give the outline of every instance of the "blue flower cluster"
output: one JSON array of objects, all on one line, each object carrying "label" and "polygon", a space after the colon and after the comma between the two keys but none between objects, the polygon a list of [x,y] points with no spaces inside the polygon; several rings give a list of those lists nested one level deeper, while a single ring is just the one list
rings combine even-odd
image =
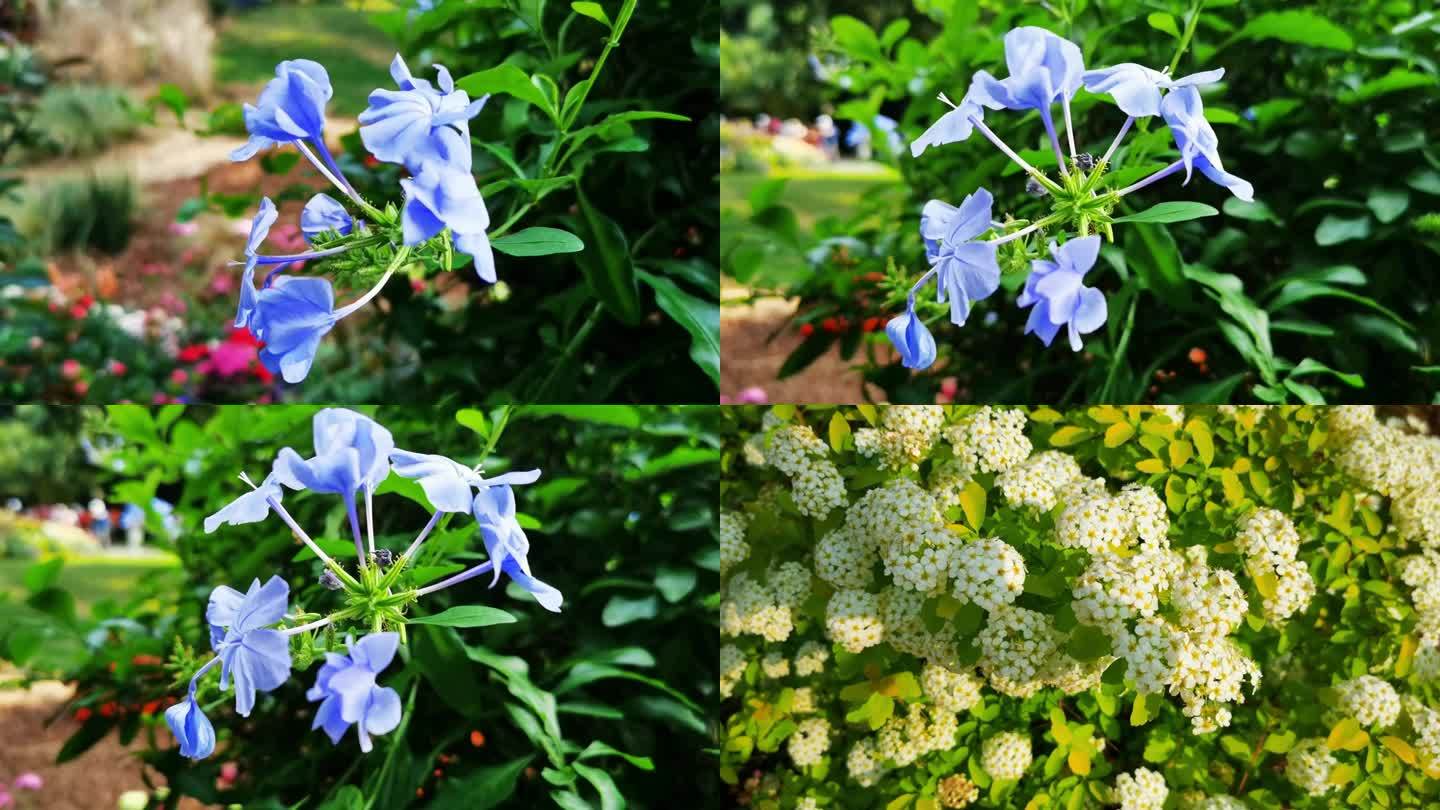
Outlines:
[{"label": "blue flower cluster", "polygon": [[[335,309],[332,285],[327,279],[269,274],[257,290],[254,277],[257,266],[279,266],[342,254],[359,244],[355,239],[321,250],[289,255],[260,256],[259,251],[278,215],[270,198],[262,199],[247,242],[236,326],[247,328],[266,345],[259,357],[266,367],[292,384],[307,377],[322,338],[341,320],[371,301],[409,254],[408,250],[446,232],[454,247],[472,257],[479,277],[488,284],[497,281],[495,262],[487,231],[490,225],[488,211],[472,173],[469,121],[482,110],[488,96],[472,102],[443,66],[436,65],[437,84],[413,77],[403,59],[397,54],[390,69],[399,90],[377,89],[370,94],[368,108],[359,116],[361,141],[376,160],[403,165],[412,176],[400,181],[406,197],[399,222],[402,247],[375,287],[355,302]],[[334,92],[324,66],[310,60],[282,61],[254,105],[245,104],[244,119],[250,140],[230,155],[239,162],[274,146],[292,145],[372,222],[357,219],[341,202],[324,193],[314,195],[302,210],[301,229],[308,241],[368,235],[372,226],[389,223],[387,215],[367,203],[350,184],[325,143],[325,109]]]},{"label": "blue flower cluster", "polygon": [[[314,630],[352,625],[371,630],[357,641],[346,635],[346,653],[325,648],[324,661],[307,698],[320,704],[312,728],[322,729],[335,744],[354,725],[363,752],[372,750],[371,735],[384,735],[399,725],[402,707],[395,690],[377,684],[377,677],[393,662],[402,634],[379,628],[392,623],[403,629],[405,606],[421,597],[489,573],[494,586],[502,573],[531,594],[547,610],[558,612],[564,599],[558,590],[534,577],[528,561],[529,541],[518,519],[512,485],[533,483],[540,477],[539,469],[488,477],[447,457],[396,449],[391,433],[374,420],[348,409],[325,409],[313,417],[315,455],[306,459],[289,447],[280,450],[265,481],[205,519],[207,534],[223,524],[236,525],[263,521],[273,510],[327,567],[325,580],[361,599],[318,620],[301,623],[289,611],[289,584],[277,575],[262,584],[257,578],[244,593],[224,585],[212,590],[206,613],[214,656],[191,676],[187,699],[166,710],[166,720],[183,756],[198,759],[212,755],[216,744],[216,731],[196,698],[203,678],[216,666],[220,667],[219,689],[234,689],[236,713],[247,718],[255,706],[257,693],[269,692],[288,682],[292,673],[292,643],[308,652],[315,643]],[[473,514],[490,559],[438,582],[399,593],[391,592],[443,514],[457,512]],[[391,472],[418,482],[436,509],[430,520],[408,548],[386,567],[374,548],[372,495]],[[285,489],[340,495],[344,499],[359,562],[355,575],[341,566],[301,529],[281,504]],[[369,542],[361,535],[358,503],[363,499]],[[355,604],[382,606],[370,616]]]},{"label": "blue flower cluster", "polygon": [[[1040,27],[1019,27],[1003,38],[1009,76],[1000,80],[983,70],[976,73],[959,105],[939,97],[953,108],[910,144],[915,158],[931,147],[964,141],[978,130],[1050,194],[1075,200],[1074,210],[1107,212],[1120,198],[1184,169],[1187,183],[1194,169],[1246,202],[1253,199],[1253,186],[1223,169],[1215,133],[1205,118],[1198,87],[1215,83],[1223,77],[1223,68],[1174,79],[1166,73],[1131,63],[1086,71],[1079,46]],[[923,207],[920,229],[931,268],[911,287],[905,312],[889,321],[886,332],[907,368],[926,369],[936,360],[936,342],[915,311],[915,294],[933,277],[939,303],[950,302],[950,321],[963,326],[974,302],[991,296],[1001,285],[997,247],[1067,219],[1059,213],[1005,234],[1007,226],[992,219],[992,194],[980,187],[957,207],[935,199]],[[1049,241],[1051,259],[1035,259],[1017,304],[1032,308],[1026,328],[1049,346],[1062,327],[1074,352],[1083,348],[1081,336],[1098,330],[1108,318],[1104,294],[1082,282],[1098,256],[1100,237],[1088,235],[1082,222],[1081,233],[1062,244]],[[1170,126],[1179,159],[1124,189],[1097,194],[1094,185],[1136,119],[1158,115]],[[1109,94],[1128,117],[1107,151],[1092,167],[1077,161],[1069,103],[1082,86],[1092,93]],[[985,110],[1035,110],[1039,115],[1066,185],[1061,185],[1023,159],[984,124]],[[1070,159],[1063,154],[1053,113],[1056,102],[1062,105]],[[1092,171],[1087,178],[1078,175],[1084,168]]]}]

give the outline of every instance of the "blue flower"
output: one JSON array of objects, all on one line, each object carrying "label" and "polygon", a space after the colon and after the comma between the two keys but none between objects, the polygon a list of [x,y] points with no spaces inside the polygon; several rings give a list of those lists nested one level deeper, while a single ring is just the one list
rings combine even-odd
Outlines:
[{"label": "blue flower", "polygon": [[258,357],[270,372],[279,373],[286,382],[297,383],[304,380],[312,365],[321,340],[350,309],[336,311],[333,307],[333,292],[330,282],[324,278],[280,276],[268,287],[258,293],[250,321],[251,331],[266,344]]},{"label": "blue flower", "polygon": [[1215,183],[1229,189],[1234,196],[1246,202],[1253,201],[1253,186],[1248,182],[1224,171],[1218,152],[1218,140],[1213,129],[1205,118],[1199,91],[1191,86],[1178,88],[1166,95],[1161,104],[1161,113],[1172,131],[1186,171],[1186,183],[1190,179],[1192,167],[1198,170]]},{"label": "blue flower", "polygon": [[315,686],[306,692],[309,702],[322,701],[311,729],[322,729],[336,745],[351,725],[356,725],[361,750],[368,753],[373,747],[370,734],[386,734],[398,726],[402,717],[402,706],[397,692],[392,688],[379,686],[376,682],[378,674],[390,665],[397,650],[399,639],[398,633],[373,633],[356,642],[347,637],[348,656],[337,653],[327,653],[325,662],[318,673]]},{"label": "blue flower", "polygon": [[541,606],[552,612],[560,612],[563,596],[559,590],[531,576],[528,571],[523,569],[516,558],[512,557],[506,559],[501,566],[502,571],[524,589],[531,594]]},{"label": "blue flower", "polygon": [[984,71],[978,72],[967,97],[974,95],[975,101],[993,109],[1038,110],[1049,127],[1051,105],[1063,98],[1071,98],[1082,84],[1083,58],[1078,46],[1043,28],[1027,26],[1013,29],[1004,38],[1005,57],[1010,76],[1000,81]]},{"label": "blue flower", "polygon": [[293,489],[307,489],[318,492],[351,496],[361,487],[376,488],[389,475],[389,455],[394,449],[394,440],[390,431],[368,417],[345,408],[330,408],[318,412],[312,420],[315,456],[304,460],[291,448],[283,448],[276,459],[275,474],[280,482]]},{"label": "blue flower", "polygon": [[964,141],[969,138],[975,128],[974,121],[984,119],[984,107],[981,100],[988,98],[981,85],[980,73],[972,78],[971,88],[962,99],[959,105],[943,115],[917,139],[911,143],[911,156],[918,157],[929,147]]},{"label": "blue flower", "polygon": [[235,525],[257,522],[266,518],[270,511],[269,498],[278,503],[283,499],[283,490],[273,472],[263,480],[260,486],[240,496],[230,503],[205,519],[203,528],[207,534],[212,532],[222,524]]},{"label": "blue flower", "polygon": [[436,510],[447,512],[467,512],[473,510],[473,489],[499,485],[531,484],[541,476],[540,469],[506,473],[487,480],[467,466],[444,456],[419,453],[397,449],[389,455],[397,475],[417,481]]},{"label": "blue flower", "polygon": [[220,687],[225,690],[230,679],[234,679],[237,713],[248,717],[254,705],[256,692],[274,690],[289,678],[291,667],[289,643],[285,635],[269,627],[284,619],[288,601],[288,584],[278,576],[273,576],[262,586],[257,577],[244,595],[226,586],[219,586],[212,592],[206,614],[212,633],[212,645],[222,663]]},{"label": "blue flower", "polygon": [[258,259],[258,252],[279,215],[274,203],[266,196],[261,202],[253,221],[245,250],[246,262],[242,277],[240,299],[234,324],[238,328],[243,328],[248,324],[257,306],[257,294],[254,284],[254,272]]},{"label": "blue flower", "polygon": [[192,682],[189,695],[186,700],[167,709],[165,713],[166,722],[172,734],[178,743],[181,755],[194,760],[207,758],[213,753],[216,743],[216,737],[213,725],[196,701],[195,683]]},{"label": "blue flower", "polygon": [[904,367],[917,370],[928,368],[936,360],[936,344],[934,338],[915,312],[913,292],[905,312],[890,320],[886,327],[886,334],[900,354]]},{"label": "blue flower", "polygon": [[1017,302],[1021,308],[1033,306],[1024,333],[1035,333],[1048,347],[1061,326],[1068,326],[1069,343],[1074,352],[1082,348],[1081,335],[1093,332],[1105,323],[1107,316],[1106,298],[1099,290],[1083,285],[1084,274],[1095,264],[1100,245],[1100,236],[1094,235],[1073,239],[1058,247],[1051,241],[1050,248],[1054,261],[1040,259],[1032,261],[1032,271]]},{"label": "blue flower", "polygon": [[1206,85],[1219,81],[1224,75],[1224,68],[1194,74],[1178,79],[1173,79],[1166,73],[1160,72],[1135,63],[1124,63],[1101,69],[1086,71],[1082,76],[1084,85],[1089,92],[1110,94],[1123,112],[1132,117],[1142,117],[1160,115],[1162,90],[1170,90],[1181,87]]},{"label": "blue flower", "polygon": [[424,166],[433,162],[468,174],[473,165],[468,120],[478,114],[486,103],[488,95],[472,103],[464,90],[456,90],[453,79],[445,67],[436,64],[438,89],[425,80],[413,78],[403,58],[397,54],[391,64],[391,74],[400,91],[377,89],[370,94],[368,108],[359,115],[361,139],[366,147],[377,159],[392,163],[402,163],[415,174]]},{"label": "blue flower", "polygon": [[958,209],[938,200],[929,201],[922,212],[921,231],[927,250],[927,258],[937,271],[938,300],[943,304],[949,297],[952,323],[963,326],[973,302],[988,297],[998,289],[1000,276],[996,245],[972,240],[992,227],[991,213],[992,196],[986,189],[981,188],[966,198]]},{"label": "blue flower", "polygon": [[261,150],[278,144],[319,138],[325,126],[325,108],[333,92],[327,72],[319,63],[304,59],[282,61],[276,68],[276,78],[269,81],[259,96],[258,105],[244,105],[244,121],[250,136],[248,143],[230,153],[233,161],[247,160]]},{"label": "blue flower", "polygon": [[486,231],[490,223],[487,209],[473,177],[468,172],[427,165],[415,177],[399,181],[407,194],[402,212],[402,223],[405,245],[417,245],[433,237],[447,227],[451,230],[456,248],[472,256],[479,278],[493,284],[497,279],[493,254]]},{"label": "blue flower", "polygon": [[530,571],[527,557],[530,545],[527,537],[516,516],[516,503],[513,490],[507,483],[481,489],[473,499],[472,512],[479,526],[490,560],[495,566],[492,583],[497,582],[507,561],[513,561],[525,575],[529,575]]},{"label": "blue flower", "polygon": [[301,217],[301,229],[307,241],[313,244],[314,238],[327,232],[335,232],[342,236],[350,234],[354,228],[354,220],[342,204],[326,194],[320,193],[312,197],[304,207]]}]

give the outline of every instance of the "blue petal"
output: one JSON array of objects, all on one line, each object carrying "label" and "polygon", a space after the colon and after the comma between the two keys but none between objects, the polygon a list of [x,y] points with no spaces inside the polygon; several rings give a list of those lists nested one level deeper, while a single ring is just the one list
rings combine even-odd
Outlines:
[{"label": "blue petal", "polygon": [[354,220],[342,204],[323,192],[312,197],[303,209],[301,217],[301,229],[308,242],[312,242],[317,235],[332,231],[342,235],[349,235],[354,229]]},{"label": "blue petal", "polygon": [[252,583],[237,611],[230,627],[242,633],[247,633],[276,624],[284,618],[288,603],[288,583],[279,576],[273,576],[262,586],[257,578]]},{"label": "blue petal", "polygon": [[213,753],[216,741],[215,732],[212,724],[196,702],[193,696],[167,709],[165,715],[167,725],[179,745],[181,755],[194,760],[207,758]]},{"label": "blue petal", "polygon": [[271,510],[267,499],[273,498],[278,502],[283,498],[283,491],[273,477],[267,477],[265,481],[257,488],[240,496],[230,503],[205,519],[203,528],[207,534],[213,532],[220,524],[235,525],[257,522],[266,518]]},{"label": "blue petal", "polygon": [[377,687],[370,691],[369,702],[360,722],[362,741],[371,734],[382,735],[390,732],[397,728],[402,718],[402,707],[398,694],[393,688]]},{"label": "blue petal", "polygon": [[389,475],[391,454],[395,449],[393,437],[390,431],[369,417],[346,408],[328,408],[317,413],[312,420],[314,445],[317,456],[328,455],[352,447],[357,453],[362,483],[374,488],[379,486]]},{"label": "blue petal", "polygon": [[1097,234],[1085,237],[1073,238],[1068,241],[1057,250],[1052,250],[1059,267],[1082,276],[1095,264],[1101,244],[1101,239]]},{"label": "blue petal", "polygon": [[444,456],[418,453],[396,449],[390,456],[394,470],[399,476],[418,481],[432,505],[438,510],[446,512],[469,512],[472,505],[472,485],[469,479],[470,469]]},{"label": "blue petal", "polygon": [[519,564],[512,560],[503,565],[503,572],[528,592],[546,609],[552,612],[560,612],[563,596],[559,590],[537,579],[520,569]]},{"label": "blue petal", "polygon": [[350,646],[350,654],[355,666],[363,668],[372,673],[381,672],[390,665],[398,648],[399,642],[399,634],[392,632],[371,633]]},{"label": "blue petal", "polygon": [[354,448],[347,448],[322,456],[317,456],[308,460],[303,459],[292,449],[287,447],[281,450],[276,460],[275,469],[278,481],[293,489],[307,489],[321,493],[352,495],[362,484],[359,453]]},{"label": "blue petal", "polygon": [[936,345],[933,337],[923,323],[915,314],[913,308],[908,308],[905,312],[887,322],[886,331],[887,335],[901,356],[902,364],[907,368],[918,370],[926,368],[933,364],[936,356]]}]

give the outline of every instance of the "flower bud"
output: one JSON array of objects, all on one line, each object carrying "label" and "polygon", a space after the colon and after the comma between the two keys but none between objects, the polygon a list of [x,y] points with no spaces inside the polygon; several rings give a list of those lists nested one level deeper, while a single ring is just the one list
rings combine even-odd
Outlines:
[{"label": "flower bud", "polygon": [[319,578],[319,583],[325,588],[329,590],[339,590],[343,587],[341,582],[336,574],[331,569],[327,568],[322,573]]}]

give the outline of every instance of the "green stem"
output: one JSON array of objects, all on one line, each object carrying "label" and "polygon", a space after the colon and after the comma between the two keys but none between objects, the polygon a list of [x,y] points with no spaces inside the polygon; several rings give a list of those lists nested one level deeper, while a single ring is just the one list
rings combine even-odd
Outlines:
[{"label": "green stem", "polygon": [[[391,736],[391,742],[377,780],[375,784],[379,786],[385,784],[387,776],[392,766],[396,754],[404,744],[405,736],[409,720],[412,715],[419,680],[412,682],[400,725]],[[365,810],[371,810],[379,794],[378,789],[370,795],[365,804]]]},{"label": "green stem", "polygon": [[502,236],[526,213],[533,207],[533,203],[526,203],[518,208],[506,221],[496,228],[492,229],[488,232],[488,237],[493,240]]},{"label": "green stem", "polygon": [[1119,365],[1127,350],[1133,327],[1135,312],[1139,293],[1137,292],[1131,299],[1128,309],[1126,320],[1120,339],[1114,350],[1104,384],[1098,401],[1106,402],[1111,401],[1110,394]]},{"label": "green stem", "polygon": [[1199,17],[1204,4],[1205,0],[1195,0],[1188,17],[1186,26],[1179,44],[1169,66],[1169,73],[1173,76],[1178,67],[1179,62],[1189,45],[1197,26]]},{"label": "green stem", "polygon": [[550,387],[559,371],[567,365],[572,356],[593,330],[603,312],[603,304],[597,302],[581,328],[574,334],[542,383],[532,401],[537,402],[543,402]]}]

